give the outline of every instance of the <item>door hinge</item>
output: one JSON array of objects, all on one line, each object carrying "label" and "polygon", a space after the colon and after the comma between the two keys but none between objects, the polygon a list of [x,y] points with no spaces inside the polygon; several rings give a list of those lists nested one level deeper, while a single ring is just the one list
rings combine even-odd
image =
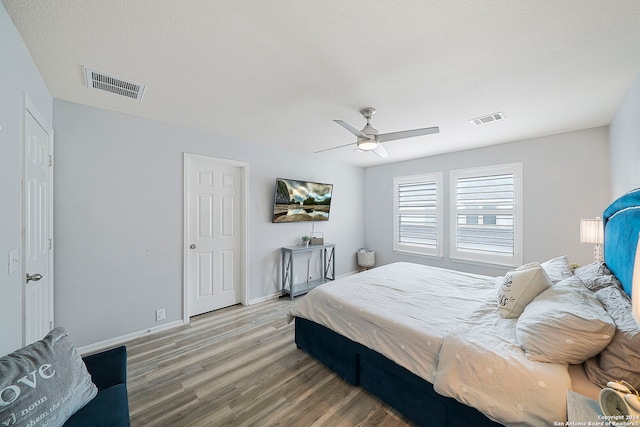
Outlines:
[{"label": "door hinge", "polygon": [[50,330],[53,330],[54,329],[54,325],[52,320],[51,322],[50,320],[49,325]]},{"label": "door hinge", "polygon": [[49,250],[52,250],[52,238],[49,238]]},{"label": "door hinge", "polygon": [[53,155],[49,154],[49,167],[52,167],[52,156]]}]

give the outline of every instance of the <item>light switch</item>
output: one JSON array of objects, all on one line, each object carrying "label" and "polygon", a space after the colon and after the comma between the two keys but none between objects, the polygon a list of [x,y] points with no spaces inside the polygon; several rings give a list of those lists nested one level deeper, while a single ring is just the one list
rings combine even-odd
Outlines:
[{"label": "light switch", "polygon": [[13,273],[18,270],[19,262],[20,264],[20,258],[19,251],[18,249],[14,249],[10,251],[9,252],[9,263],[8,268],[9,274]]}]

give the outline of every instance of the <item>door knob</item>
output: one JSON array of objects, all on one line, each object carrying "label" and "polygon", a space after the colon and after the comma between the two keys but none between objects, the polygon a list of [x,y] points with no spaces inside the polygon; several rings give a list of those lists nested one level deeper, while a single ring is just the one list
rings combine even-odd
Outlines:
[{"label": "door knob", "polygon": [[195,244],[191,244],[190,247],[190,249],[196,249],[196,245]]},{"label": "door knob", "polygon": [[27,284],[29,281],[39,281],[43,277],[41,274],[37,274],[29,275],[27,272],[26,276],[26,280]]}]

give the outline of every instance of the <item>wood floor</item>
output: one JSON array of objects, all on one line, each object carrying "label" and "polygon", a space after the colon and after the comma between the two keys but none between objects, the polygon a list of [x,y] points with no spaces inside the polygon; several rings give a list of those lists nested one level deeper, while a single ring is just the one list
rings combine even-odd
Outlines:
[{"label": "wood floor", "polygon": [[132,426],[378,426],[411,426],[406,419],[361,388],[350,385],[295,346],[293,323],[288,324],[286,314],[292,302],[286,299],[276,299],[249,307],[235,306],[192,318],[190,324],[170,331],[144,337],[128,343],[128,386]]}]

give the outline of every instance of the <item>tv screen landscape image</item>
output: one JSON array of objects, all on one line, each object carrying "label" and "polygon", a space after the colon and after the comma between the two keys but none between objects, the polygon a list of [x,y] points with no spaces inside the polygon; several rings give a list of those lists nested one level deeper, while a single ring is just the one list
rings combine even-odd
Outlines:
[{"label": "tv screen landscape image", "polygon": [[328,184],[277,178],[276,184],[273,217],[272,222],[277,223],[308,221],[328,221],[331,203],[333,184]]}]

